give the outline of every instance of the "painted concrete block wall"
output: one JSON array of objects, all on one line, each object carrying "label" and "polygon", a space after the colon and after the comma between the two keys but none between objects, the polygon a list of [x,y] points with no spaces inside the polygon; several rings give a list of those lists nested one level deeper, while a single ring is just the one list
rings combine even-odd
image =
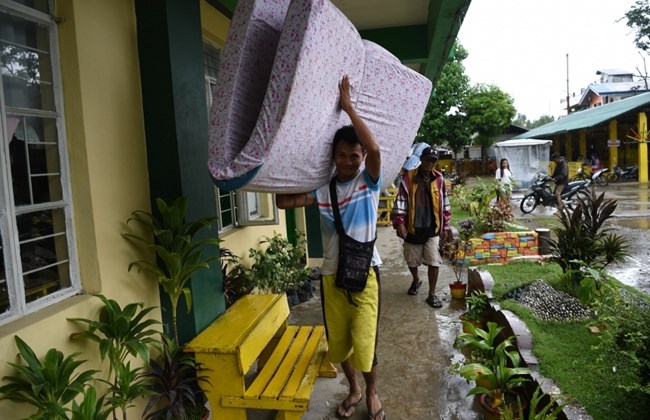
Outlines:
[{"label": "painted concrete block wall", "polygon": [[466,259],[470,265],[477,265],[495,263],[504,263],[513,258],[525,256],[532,256],[538,254],[538,234],[534,231],[523,231],[521,232],[499,232],[487,233],[478,238],[474,238],[470,239],[470,248],[466,252]]}]

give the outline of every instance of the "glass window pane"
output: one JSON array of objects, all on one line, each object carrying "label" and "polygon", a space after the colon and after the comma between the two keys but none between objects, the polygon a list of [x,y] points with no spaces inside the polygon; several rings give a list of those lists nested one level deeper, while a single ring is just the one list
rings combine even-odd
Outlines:
[{"label": "glass window pane", "polygon": [[247,203],[248,217],[253,218],[259,216],[260,212],[259,207],[259,193],[247,192],[246,195]]},{"label": "glass window pane", "polygon": [[62,200],[62,193],[60,163],[55,121],[51,119],[31,118],[22,118],[15,116],[9,116],[8,121],[21,121],[17,124],[10,142],[10,156],[15,205],[17,206],[49,202]]},{"label": "glass window pane", "polygon": [[203,43],[203,53],[204,63],[205,75],[211,78],[215,78],[217,77],[220,59],[220,50],[207,43]]},{"label": "glass window pane", "polygon": [[49,0],[12,0],[14,1],[21,4],[32,8],[45,13],[49,13]]},{"label": "glass window pane", "polygon": [[32,212],[17,216],[16,221],[18,226],[21,257],[21,264],[24,282],[25,294],[28,302],[70,285],[68,246],[66,237],[64,213],[62,209],[52,209],[52,210]]},{"label": "glass window pane", "polygon": [[0,13],[0,57],[0,61],[6,106],[12,107],[43,110],[55,110],[52,83],[52,73],[48,31],[45,27],[5,13]]}]

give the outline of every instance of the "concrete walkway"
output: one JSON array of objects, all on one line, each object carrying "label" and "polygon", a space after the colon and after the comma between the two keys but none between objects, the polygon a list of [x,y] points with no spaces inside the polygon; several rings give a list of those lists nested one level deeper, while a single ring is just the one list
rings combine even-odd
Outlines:
[{"label": "concrete walkway", "polygon": [[[391,227],[378,227],[377,246],[383,261],[381,273],[382,302],[378,350],[379,365],[378,384],[379,394],[388,418],[392,420],[397,419],[482,419],[481,409],[474,402],[474,398],[465,396],[469,387],[458,375],[449,374],[448,370],[453,358],[458,356],[451,344],[460,329],[459,315],[464,311],[465,302],[450,299],[448,283],[453,281],[454,276],[450,266],[441,267],[436,293],[443,301],[443,309],[433,309],[425,303],[428,287],[425,280],[418,296],[410,296],[406,293],[411,281],[411,276],[402,258],[402,242]],[[347,382],[339,366],[338,378],[319,378],[310,403],[310,409],[303,419],[308,420],[335,419],[336,406],[348,395]],[[292,308],[290,322],[296,324],[323,324],[319,296],[317,291],[317,297]],[[368,419],[365,399],[351,419]],[[420,267],[420,279],[426,279],[426,268]]]}]

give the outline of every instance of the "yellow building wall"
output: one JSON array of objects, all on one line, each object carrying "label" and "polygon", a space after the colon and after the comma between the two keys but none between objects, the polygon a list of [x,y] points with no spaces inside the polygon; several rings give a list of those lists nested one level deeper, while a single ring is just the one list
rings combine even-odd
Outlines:
[{"label": "yellow building wall", "polygon": [[[56,0],[54,14],[63,19],[58,25],[65,119],[73,200],[74,225],[79,263],[79,275],[85,290],[100,291],[108,297],[116,300],[123,306],[133,301],[142,302],[147,306],[159,306],[158,288],[155,282],[127,269],[129,263],[140,257],[120,234],[125,231],[124,223],[134,209],[149,210],[149,192],[135,21],[133,0]],[[56,348],[66,354],[82,350],[81,359],[90,359],[82,368],[100,368],[96,344],[86,346],[70,342],[69,334],[79,329],[67,317],[96,318],[100,300],[84,295],[68,299],[15,322],[0,327],[0,360],[17,362],[14,335],[20,335],[41,358],[49,348]],[[0,419],[21,418],[34,410],[6,401],[0,401]],[[129,410],[129,417],[139,418],[145,404],[142,400],[138,406]],[[0,378],[12,372],[3,362],[0,366]],[[160,318],[160,313],[155,310],[155,317]]]}]

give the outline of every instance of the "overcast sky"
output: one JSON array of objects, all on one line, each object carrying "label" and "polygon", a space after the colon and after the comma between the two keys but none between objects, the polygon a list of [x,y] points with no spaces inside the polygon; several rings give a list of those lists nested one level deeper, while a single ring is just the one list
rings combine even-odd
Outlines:
[{"label": "overcast sky", "polygon": [[[534,120],[545,114],[556,116],[566,115],[565,104],[559,102],[567,96],[567,53],[569,90],[577,96],[569,101],[573,104],[578,101],[581,90],[597,80],[596,70],[618,68],[636,73],[637,65],[643,72],[643,60],[634,45],[634,34],[626,25],[625,19],[617,22],[634,4],[634,0],[473,0],[457,37],[468,51],[469,57],[463,62],[472,83],[493,83],[514,98],[517,112],[526,115],[529,120]],[[645,59],[650,71],[650,58]]]}]

